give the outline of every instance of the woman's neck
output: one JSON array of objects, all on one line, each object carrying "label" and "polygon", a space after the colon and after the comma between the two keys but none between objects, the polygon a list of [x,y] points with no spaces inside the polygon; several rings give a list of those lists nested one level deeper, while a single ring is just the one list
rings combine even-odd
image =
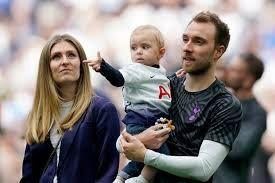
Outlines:
[{"label": "woman's neck", "polygon": [[74,99],[76,91],[76,86],[71,84],[67,84],[69,85],[64,85],[60,87],[60,94],[62,98],[63,101],[65,102],[72,101]]}]

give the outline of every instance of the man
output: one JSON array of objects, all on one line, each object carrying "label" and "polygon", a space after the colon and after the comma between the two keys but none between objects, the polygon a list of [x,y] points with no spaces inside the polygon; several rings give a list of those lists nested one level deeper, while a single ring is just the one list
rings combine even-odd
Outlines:
[{"label": "man", "polygon": [[[267,164],[267,157],[264,157],[264,154],[258,151],[256,158],[253,165],[251,170],[251,162],[260,144],[262,135],[266,127],[266,113],[262,107],[258,103],[253,95],[252,90],[254,83],[259,79],[260,79],[264,70],[264,66],[261,60],[253,54],[249,53],[245,53],[237,56],[229,63],[228,68],[227,83],[229,87],[233,89],[235,96],[241,101],[243,112],[243,117],[240,131],[234,143],[232,150],[216,172],[214,176],[213,182],[218,183],[245,183],[252,181],[268,183]],[[252,180],[249,181],[249,174],[252,173]]]},{"label": "man", "polygon": [[[201,12],[191,20],[182,36],[183,41],[182,56],[182,66],[186,73],[185,77],[176,77],[176,74],[170,78],[171,83],[172,103],[170,111],[170,116],[175,126],[175,130],[170,133],[168,143],[171,155],[164,155],[147,149],[149,137],[145,139],[145,135],[134,137],[124,132],[120,141],[123,153],[130,159],[141,162],[154,167],[162,171],[156,178],[155,182],[178,183],[212,182],[212,176],[221,163],[229,152],[234,140],[238,133],[242,114],[240,102],[226,90],[224,85],[215,76],[215,68],[218,61],[225,51],[228,45],[230,38],[229,30],[226,24],[221,21],[217,15],[209,12]],[[157,137],[162,136],[158,133]]]}]

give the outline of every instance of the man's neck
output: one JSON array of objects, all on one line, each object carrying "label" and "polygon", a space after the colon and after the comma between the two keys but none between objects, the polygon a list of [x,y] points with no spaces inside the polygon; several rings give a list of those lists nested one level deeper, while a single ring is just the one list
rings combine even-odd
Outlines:
[{"label": "man's neck", "polygon": [[190,92],[196,92],[204,90],[208,88],[216,79],[214,73],[206,73],[202,75],[194,75],[186,74],[186,79],[184,84],[185,86],[185,90],[189,91]]},{"label": "man's neck", "polygon": [[235,96],[240,100],[245,100],[249,99],[254,98],[253,94],[251,90],[252,89],[242,89],[235,91]]}]

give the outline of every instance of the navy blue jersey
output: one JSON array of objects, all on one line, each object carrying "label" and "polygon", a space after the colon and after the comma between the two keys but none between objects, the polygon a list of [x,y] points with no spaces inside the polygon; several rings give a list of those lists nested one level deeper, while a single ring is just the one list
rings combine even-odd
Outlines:
[{"label": "navy blue jersey", "polygon": [[[227,90],[222,82],[218,80],[214,81],[207,89],[197,92],[189,92],[185,90],[184,84],[185,78],[178,78],[174,75],[169,77],[171,86],[172,104],[169,113],[175,127],[175,130],[171,133],[167,142],[171,155],[186,156],[196,156],[199,154],[199,150],[203,140],[209,140],[221,143],[226,145],[231,149],[233,143],[239,131],[242,115],[241,105],[238,99],[236,98]],[[198,182],[190,180],[182,179],[171,175],[167,175],[163,177],[169,176],[166,181],[163,178],[161,182],[170,182],[172,180],[177,183]],[[207,182],[211,182],[211,178],[210,180]]]}]

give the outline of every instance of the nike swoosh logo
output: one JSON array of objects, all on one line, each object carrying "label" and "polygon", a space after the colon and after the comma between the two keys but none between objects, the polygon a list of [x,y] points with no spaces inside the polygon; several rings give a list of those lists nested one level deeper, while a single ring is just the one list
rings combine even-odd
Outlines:
[{"label": "nike swoosh logo", "polygon": [[150,78],[154,78],[155,76],[156,75],[152,75],[151,77],[150,75]]}]

